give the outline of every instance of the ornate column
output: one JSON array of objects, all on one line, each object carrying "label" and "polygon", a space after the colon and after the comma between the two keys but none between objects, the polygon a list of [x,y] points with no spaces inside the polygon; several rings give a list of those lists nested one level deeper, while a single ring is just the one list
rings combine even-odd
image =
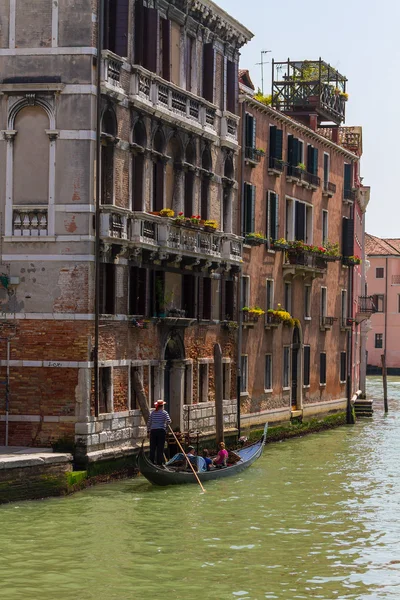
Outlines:
[{"label": "ornate column", "polygon": [[183,419],[184,388],[185,374],[186,365],[185,361],[177,360],[173,360],[170,377],[170,414],[173,428],[179,427],[179,431],[183,431],[184,426]]},{"label": "ornate column", "polygon": [[14,141],[17,131],[15,130],[4,130],[2,133],[4,138],[7,142],[6,174],[6,194],[5,217],[5,236],[12,236],[13,228],[13,149]]},{"label": "ornate column", "polygon": [[177,216],[184,208],[183,204],[184,194],[184,169],[182,164],[178,164],[174,166],[174,190],[172,202],[172,208]]}]

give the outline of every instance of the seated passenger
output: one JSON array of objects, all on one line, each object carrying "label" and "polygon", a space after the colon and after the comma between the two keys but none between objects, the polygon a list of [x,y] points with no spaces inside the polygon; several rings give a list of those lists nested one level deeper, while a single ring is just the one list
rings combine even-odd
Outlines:
[{"label": "seated passenger", "polygon": [[224,442],[220,442],[219,447],[220,449],[218,453],[216,458],[213,461],[214,465],[219,468],[227,466],[228,452],[225,448],[225,444]]},{"label": "seated passenger", "polygon": [[209,459],[209,454],[208,449],[203,449],[203,458],[206,464],[207,471],[209,471],[213,463],[212,459],[210,457]]}]

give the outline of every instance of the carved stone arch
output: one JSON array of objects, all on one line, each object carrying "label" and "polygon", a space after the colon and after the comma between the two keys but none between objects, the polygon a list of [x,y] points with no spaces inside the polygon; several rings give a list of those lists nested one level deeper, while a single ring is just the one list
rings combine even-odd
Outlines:
[{"label": "carved stone arch", "polygon": [[44,109],[49,119],[50,130],[54,130],[56,127],[56,123],[55,106],[54,95],[50,96],[38,96],[35,94],[27,94],[23,97],[10,97],[9,102],[8,127],[9,131],[14,129],[15,121],[18,112],[24,108],[30,106],[39,106]]},{"label": "carved stone arch", "polygon": [[193,165],[196,165],[197,157],[196,144],[194,139],[190,138],[186,146],[185,153],[186,162]]},{"label": "carved stone arch", "polygon": [[230,152],[228,152],[225,157],[224,166],[224,177],[231,180],[235,179],[235,171],[234,167],[233,154]]},{"label": "carved stone arch", "polygon": [[184,149],[182,139],[178,134],[175,133],[170,136],[168,140],[166,152],[168,156],[172,157],[172,163],[178,163],[182,162],[184,153]]},{"label": "carved stone arch", "polygon": [[104,107],[101,118],[101,132],[112,136],[117,138],[118,130],[118,123],[116,114],[114,109],[112,105],[109,104]]},{"label": "carved stone arch", "polygon": [[180,334],[176,331],[172,331],[172,332],[168,334],[163,345],[162,356],[162,360],[185,360],[185,348],[183,340]]},{"label": "carved stone arch", "polygon": [[158,126],[155,130],[153,134],[152,145],[153,150],[162,154],[164,154],[166,146],[166,138],[165,133],[162,128],[163,127]]},{"label": "carved stone arch", "polygon": [[205,146],[202,153],[201,162],[202,169],[212,172],[213,168],[212,161],[212,155],[209,146]]},{"label": "carved stone arch", "polygon": [[132,132],[132,142],[144,148],[147,146],[147,133],[145,124],[142,118],[140,117],[136,119],[133,125]]}]

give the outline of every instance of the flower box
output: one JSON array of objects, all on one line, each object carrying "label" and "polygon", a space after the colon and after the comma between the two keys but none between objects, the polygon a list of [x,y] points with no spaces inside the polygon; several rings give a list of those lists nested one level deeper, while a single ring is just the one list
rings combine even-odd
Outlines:
[{"label": "flower box", "polygon": [[266,239],[253,236],[245,236],[245,241],[244,243],[251,246],[259,246],[264,244]]}]

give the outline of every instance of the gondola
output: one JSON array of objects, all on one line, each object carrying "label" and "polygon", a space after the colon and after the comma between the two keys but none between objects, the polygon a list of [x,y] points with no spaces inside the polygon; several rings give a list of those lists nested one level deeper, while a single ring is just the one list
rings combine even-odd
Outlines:
[{"label": "gondola", "polygon": [[[142,445],[138,457],[138,466],[141,474],[149,481],[153,484],[161,486],[197,483],[196,479],[193,473],[189,471],[174,471],[154,465],[146,456]],[[264,428],[264,432],[260,440],[250,445],[235,451],[242,459],[230,467],[214,469],[210,471],[201,472],[197,472],[200,481],[203,482],[222,478],[237,474],[247,468],[261,456],[266,439],[268,425],[266,424]]]}]

